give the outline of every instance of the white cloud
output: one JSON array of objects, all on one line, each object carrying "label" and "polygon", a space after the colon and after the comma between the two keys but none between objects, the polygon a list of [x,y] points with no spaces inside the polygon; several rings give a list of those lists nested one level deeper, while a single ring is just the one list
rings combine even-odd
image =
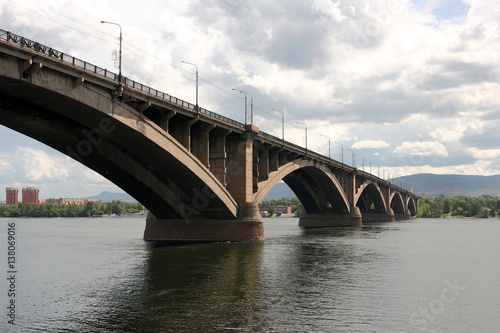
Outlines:
[{"label": "white cloud", "polygon": [[14,159],[18,164],[22,165],[22,172],[26,180],[38,183],[41,182],[66,181],[69,175],[68,171],[64,166],[65,162],[68,158],[56,156],[51,156],[46,152],[42,150],[37,150],[27,147],[18,147]]},{"label": "white cloud", "polygon": [[363,141],[356,142],[356,143],[352,145],[352,148],[358,149],[371,148],[383,148],[388,147],[391,145],[390,144],[384,141],[380,140],[361,140]]},{"label": "white cloud", "polygon": [[464,131],[466,130],[466,126],[461,125],[457,125],[453,126],[454,125],[450,124],[449,125],[445,127],[441,127],[437,128],[429,133],[432,138],[440,140],[442,142],[458,142],[463,135]]},{"label": "white cloud", "polygon": [[413,155],[420,156],[442,156],[446,157],[448,154],[445,147],[440,143],[436,141],[430,141],[426,142],[404,142],[399,146],[395,148],[394,152],[399,154],[401,156],[409,156]]},{"label": "white cloud", "polygon": [[483,160],[492,160],[499,159],[500,157],[500,149],[487,149],[469,148],[468,151],[470,151],[473,156],[478,159]]}]

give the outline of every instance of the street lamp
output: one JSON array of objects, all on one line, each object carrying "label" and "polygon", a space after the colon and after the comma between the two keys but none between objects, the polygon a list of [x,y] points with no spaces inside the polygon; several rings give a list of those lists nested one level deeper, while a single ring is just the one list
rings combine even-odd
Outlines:
[{"label": "street lamp", "polygon": [[247,123],[247,98],[246,96],[247,94],[250,95],[251,99],[251,125],[253,125],[253,99],[252,95],[242,90],[233,88],[231,89],[239,92],[245,94],[245,126]]},{"label": "street lamp", "polygon": [[285,145],[284,130],[284,112],[280,110],[274,109],[272,109],[272,110],[280,112],[282,115],[282,134],[283,146]]},{"label": "street lamp", "polygon": [[352,155],[352,166],[355,167],[355,155],[354,151],[350,150],[352,149],[346,148],[346,150],[351,151]]},{"label": "street lamp", "polygon": [[331,142],[330,138],[322,134],[320,135],[325,137],[328,138],[329,148],[329,156],[328,154],[329,159],[331,159],[330,154],[330,144],[331,146],[330,142]]},{"label": "street lamp", "polygon": [[106,21],[101,20],[101,23],[104,24],[111,24],[119,26],[120,30],[119,43],[119,71],[118,80],[121,84],[122,74],[122,29],[120,25],[120,24],[112,22]]},{"label": "street lamp", "polygon": [[305,126],[305,142],[306,154],[307,152],[307,125],[304,123],[300,122],[296,122],[297,124],[301,124]]},{"label": "street lamp", "polygon": [[196,79],[196,110],[197,114],[199,112],[198,95],[198,68],[196,64],[184,61],[181,61],[181,63],[183,63],[195,66],[196,72],[195,71]]},{"label": "street lamp", "polygon": [[343,165],[343,152],[344,148],[342,144],[337,142],[334,143],[337,144],[341,146],[341,161]]}]

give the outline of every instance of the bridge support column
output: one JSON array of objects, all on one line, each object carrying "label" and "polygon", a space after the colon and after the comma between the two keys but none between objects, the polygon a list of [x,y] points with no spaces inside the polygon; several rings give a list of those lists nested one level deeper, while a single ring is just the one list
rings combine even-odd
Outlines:
[{"label": "bridge support column", "polygon": [[238,211],[237,218],[233,219],[202,218],[198,216],[184,219],[159,219],[150,213],[147,218],[144,240],[168,243],[213,242],[224,241],[247,242],[264,241],[263,221],[257,204],[253,202],[254,152],[253,139],[258,133],[258,127],[249,125],[244,135],[231,137],[227,143],[227,151],[221,151],[222,155],[227,157],[227,188],[238,203]]},{"label": "bridge support column", "polygon": [[349,226],[354,226],[358,227],[362,226],[362,217],[360,211],[358,207],[352,207],[350,213],[346,214],[339,214],[334,212],[327,208],[323,213],[317,214],[309,214],[302,209],[299,221],[299,227],[308,228],[334,227]]},{"label": "bridge support column", "polygon": [[363,223],[376,222],[394,222],[395,220],[395,216],[393,211],[390,207],[388,213],[378,213],[374,212],[368,213],[363,213],[362,219]]},{"label": "bridge support column", "polygon": [[[257,205],[254,206],[242,207],[243,213],[248,215],[244,217],[234,220],[194,220],[172,219],[159,219],[149,212],[146,222],[146,227],[143,240],[168,244],[196,243],[207,242],[224,242],[228,241],[239,242],[255,242],[264,240],[264,233],[262,220]],[[255,217],[255,209],[259,217]]]},{"label": "bridge support column", "polygon": [[396,213],[395,216],[395,220],[407,220],[411,219],[411,214],[409,210],[407,210],[403,213]]}]

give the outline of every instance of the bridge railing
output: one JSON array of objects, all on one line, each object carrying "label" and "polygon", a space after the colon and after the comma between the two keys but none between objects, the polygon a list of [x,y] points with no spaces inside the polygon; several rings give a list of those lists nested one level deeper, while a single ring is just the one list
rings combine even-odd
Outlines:
[{"label": "bridge railing", "polygon": [[[0,29],[0,39],[5,41],[34,51],[92,73],[99,76],[119,82],[119,75],[104,68],[92,64],[54,49],[50,47],[28,39],[5,30]],[[122,83],[126,86],[140,91],[144,93],[194,111],[196,111],[196,105],[192,104],[188,102],[128,78],[122,77]],[[245,125],[242,123],[203,108],[199,108],[199,112],[203,114],[229,124],[245,129]],[[318,159],[327,162],[339,162],[309,150],[308,153]],[[260,131],[260,135],[267,138],[275,141],[278,143],[284,141],[273,135]],[[285,145],[303,152],[304,148],[291,142],[285,141]]]},{"label": "bridge railing", "polygon": [[[67,54],[10,32],[0,29],[0,39],[43,54],[97,75],[116,81],[119,79],[118,74]],[[140,91],[158,98],[191,110],[196,111],[196,105],[190,103],[179,98],[170,95],[128,78],[122,77],[122,83],[126,86]],[[208,116],[241,128],[245,128],[245,125],[239,122],[203,108],[199,108],[199,112]]]}]

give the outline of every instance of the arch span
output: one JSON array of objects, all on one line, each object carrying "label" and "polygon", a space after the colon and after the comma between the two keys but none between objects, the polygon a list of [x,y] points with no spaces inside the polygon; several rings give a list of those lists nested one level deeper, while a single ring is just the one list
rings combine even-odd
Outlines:
[{"label": "arch span", "polygon": [[340,183],[328,167],[310,160],[302,159],[297,159],[282,166],[276,171],[270,173],[268,180],[259,183],[259,189],[254,195],[254,202],[259,203],[272,188],[282,179],[292,190],[301,202],[308,213],[321,213],[329,202],[334,213],[345,214],[350,213],[350,208],[348,199]]},{"label": "arch span", "polygon": [[396,192],[395,192],[391,195],[390,206],[395,214],[404,214],[406,210],[405,207],[405,203],[400,193]]},{"label": "arch span", "polygon": [[415,216],[416,215],[418,210],[417,208],[417,204],[415,202],[414,198],[410,197],[408,197],[407,203],[408,211],[410,212],[411,216]]},{"label": "arch span", "polygon": [[0,123],[10,128],[42,142],[80,162],[114,183],[145,205],[155,216],[163,218],[184,218],[188,216],[192,219],[232,219],[237,217],[238,205],[227,190],[205,166],[175,139],[157,125],[128,105],[114,100],[109,90],[85,83],[73,89],[72,77],[57,74],[47,70],[38,74],[42,82],[51,81],[50,89],[22,80],[11,79],[1,76],[0,83],[3,87],[0,102]]},{"label": "arch span", "polygon": [[[380,187],[375,183],[371,181],[367,181],[362,184],[358,190],[358,192],[355,196],[355,205],[359,207],[362,213],[367,213],[373,210],[377,213],[387,213],[387,205],[381,191]],[[375,206],[372,210],[372,203]]]}]

